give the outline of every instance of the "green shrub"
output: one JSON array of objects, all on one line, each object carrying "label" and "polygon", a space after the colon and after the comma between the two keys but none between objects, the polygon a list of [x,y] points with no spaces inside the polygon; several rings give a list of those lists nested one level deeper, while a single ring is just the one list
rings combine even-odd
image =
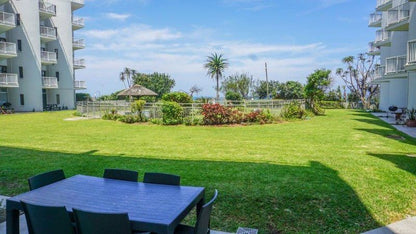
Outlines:
[{"label": "green shrub", "polygon": [[163,124],[163,120],[160,118],[152,118],[154,119],[150,119],[150,121],[152,124],[161,125]]},{"label": "green shrub", "polygon": [[119,119],[122,116],[117,113],[117,110],[113,109],[109,111],[106,111],[102,117],[103,120],[114,120],[114,121]]},{"label": "green shrub", "polygon": [[282,118],[287,120],[290,119],[303,119],[307,117],[307,111],[302,107],[301,103],[297,102],[293,102],[289,104],[284,106],[280,114]]},{"label": "green shrub", "polygon": [[83,116],[81,112],[77,111],[76,110],[73,114],[73,116],[83,117],[81,116]]},{"label": "green shrub", "polygon": [[139,116],[133,115],[123,115],[119,117],[118,120],[122,122],[132,124],[132,123],[141,122],[141,118]]},{"label": "green shrub", "polygon": [[203,117],[201,116],[197,116],[191,117],[193,116],[188,116],[184,118],[183,123],[188,126],[193,126],[202,125],[204,124],[203,119]]},{"label": "green shrub", "polygon": [[162,107],[162,112],[163,116],[162,120],[164,125],[174,125],[181,124],[183,119],[183,109],[178,103],[174,102],[163,102]]},{"label": "green shrub", "polygon": [[172,92],[163,95],[162,98],[163,101],[171,102],[182,103],[191,103],[193,102],[191,96],[184,92]]},{"label": "green shrub", "polygon": [[139,123],[139,121],[144,122],[146,121],[144,116],[143,116],[142,112],[145,106],[146,102],[147,101],[141,100],[135,100],[131,105],[131,112],[134,114],[136,114]]},{"label": "green shrub", "polygon": [[240,93],[235,92],[231,91],[227,91],[225,96],[226,100],[239,101],[243,99],[243,98]]}]

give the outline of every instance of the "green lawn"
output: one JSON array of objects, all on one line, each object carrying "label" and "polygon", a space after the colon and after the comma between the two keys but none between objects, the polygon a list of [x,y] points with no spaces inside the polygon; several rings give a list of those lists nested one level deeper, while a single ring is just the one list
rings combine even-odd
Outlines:
[{"label": "green lawn", "polygon": [[416,141],[400,133],[367,113],[355,111],[334,110],[328,111],[326,116],[316,117],[310,120],[271,125],[257,125],[242,127],[200,127],[141,125],[128,125],[118,122],[98,120],[64,121],[72,112],[41,113],[0,116],[1,131],[0,140],[0,194],[11,196],[28,190],[26,179],[38,173],[63,167],[68,177],[77,174],[101,176],[104,168],[126,168],[139,171],[141,176],[146,171],[158,171],[181,175],[183,185],[205,186],[209,197],[217,187],[220,195],[213,211],[212,225],[215,230],[235,231],[238,226],[259,228],[261,233],[296,232],[341,232],[354,233],[367,230],[402,219],[409,215],[416,215]]}]

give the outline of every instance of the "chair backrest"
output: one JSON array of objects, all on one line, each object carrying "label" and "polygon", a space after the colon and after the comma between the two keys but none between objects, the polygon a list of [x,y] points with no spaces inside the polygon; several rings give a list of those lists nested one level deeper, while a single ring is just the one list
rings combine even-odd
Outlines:
[{"label": "chair backrest", "polygon": [[59,233],[62,234],[75,234],[74,228],[71,223],[70,217],[65,207],[58,207],[44,206],[32,204],[26,203],[28,202],[21,201],[25,215],[29,232],[29,234]]},{"label": "chair backrest", "polygon": [[121,169],[106,169],[105,168],[103,177],[105,178],[121,180],[137,182],[138,180],[138,172],[136,171]]},{"label": "chair backrest", "polygon": [[131,234],[131,228],[128,215],[127,213],[99,213],[84,211],[76,209],[73,209],[76,222],[79,234]]},{"label": "chair backrest", "polygon": [[146,183],[160,184],[171,185],[180,185],[180,176],[170,174],[160,173],[151,173],[147,172],[144,174],[144,178],[143,182]]},{"label": "chair backrest", "polygon": [[213,204],[217,198],[218,194],[218,192],[216,189],[213,198],[201,208],[200,212],[197,218],[197,221],[195,227],[195,233],[198,234],[204,234],[208,233],[208,231],[210,223],[210,217],[212,209]]},{"label": "chair backrest", "polygon": [[65,175],[63,171],[64,170],[59,169],[61,170],[57,170],[44,173],[36,175],[28,179],[29,186],[30,190],[32,190],[48,185],[61,180],[65,179]]}]

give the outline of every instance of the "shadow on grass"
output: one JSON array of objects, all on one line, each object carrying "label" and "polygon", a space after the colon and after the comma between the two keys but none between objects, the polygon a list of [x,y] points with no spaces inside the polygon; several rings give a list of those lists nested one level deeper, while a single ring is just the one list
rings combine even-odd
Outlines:
[{"label": "shadow on grass", "polygon": [[327,232],[338,233],[356,233],[372,229],[379,226],[351,187],[339,177],[337,172],[316,161],[311,161],[309,166],[295,166],[260,163],[151,159],[128,157],[98,155],[98,151],[92,151],[81,154],[74,154],[58,152],[50,152],[27,149],[4,147],[0,147],[0,194],[15,195],[28,190],[26,178],[39,173],[59,168],[63,169],[68,177],[77,174],[83,174],[95,176],[102,176],[104,168],[124,168],[139,171],[141,178],[145,171],[158,171],[181,175],[181,184],[207,187],[207,197],[212,195],[214,188],[218,189],[220,194],[212,215],[212,229],[228,231],[234,231],[240,226],[258,228],[261,233],[282,233],[290,232],[321,233]]},{"label": "shadow on grass", "polygon": [[368,155],[382,159],[390,162],[393,163],[399,168],[415,175],[416,175],[416,152],[412,153],[414,154],[383,154],[367,153]]}]

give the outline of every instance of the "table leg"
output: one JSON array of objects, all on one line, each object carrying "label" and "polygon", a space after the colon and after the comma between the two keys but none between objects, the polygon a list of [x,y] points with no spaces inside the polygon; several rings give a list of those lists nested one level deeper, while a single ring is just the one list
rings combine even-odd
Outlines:
[{"label": "table leg", "polygon": [[19,234],[20,230],[19,223],[19,210],[11,209],[6,209],[6,230],[7,234]]},{"label": "table leg", "polygon": [[196,209],[196,213],[198,219],[198,216],[202,207],[205,203],[205,199],[203,196],[202,198],[197,204]]}]

